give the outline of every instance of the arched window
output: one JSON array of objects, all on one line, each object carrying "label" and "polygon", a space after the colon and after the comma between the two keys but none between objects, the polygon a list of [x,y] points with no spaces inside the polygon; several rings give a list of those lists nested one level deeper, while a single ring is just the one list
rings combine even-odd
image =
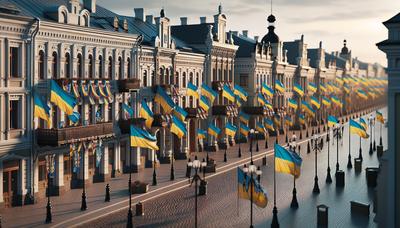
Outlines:
[{"label": "arched window", "polygon": [[101,55],[97,58],[99,59],[98,70],[99,78],[103,78],[103,59]]},{"label": "arched window", "polygon": [[152,85],[156,85],[156,81],[155,72],[156,71],[152,70],[151,75],[151,81]]},{"label": "arched window", "polygon": [[161,85],[164,84],[164,80],[163,82],[164,76],[164,69],[162,68],[159,69],[160,73],[160,83]]},{"label": "arched window", "polygon": [[84,26],[88,27],[89,26],[88,21],[88,16],[84,15],[83,18],[84,22]]},{"label": "arched window", "polygon": [[70,62],[71,63],[70,55],[71,54],[67,53],[65,55],[65,63],[64,67],[65,68],[64,70],[66,79],[67,78],[71,78],[71,66]]},{"label": "arched window", "polygon": [[147,87],[147,70],[144,70],[143,75],[143,87]]},{"label": "arched window", "polygon": [[170,84],[174,84],[174,77],[173,70],[170,70],[170,74],[169,72],[170,76],[169,77],[170,83]]},{"label": "arched window", "polygon": [[189,83],[190,81],[193,85],[193,72],[190,72],[189,75]]},{"label": "arched window", "polygon": [[197,71],[196,76],[196,86],[199,86],[199,74]]},{"label": "arched window", "polygon": [[38,67],[39,79],[44,79],[45,77],[45,71],[44,66],[45,68],[44,61],[44,52],[42,50],[40,51],[39,52]]},{"label": "arched window", "polygon": [[131,60],[128,56],[127,61],[127,78],[132,78],[131,71]]},{"label": "arched window", "polygon": [[123,69],[124,65],[123,67],[122,57],[119,57],[118,59],[119,71],[118,72],[120,80],[121,79],[123,78]]},{"label": "arched window", "polygon": [[183,72],[182,81],[182,87],[186,87],[186,72]]},{"label": "arched window", "polygon": [[83,78],[83,59],[81,54],[79,53],[77,56],[78,61],[77,62],[78,78]]},{"label": "arched window", "polygon": [[58,74],[58,69],[57,65],[58,57],[56,52],[53,52],[52,57],[52,71],[53,79],[56,79]]},{"label": "arched window", "polygon": [[175,86],[176,84],[179,88],[179,72],[176,72],[175,79]]},{"label": "arched window", "polygon": [[110,79],[112,78],[113,70],[113,60],[111,56],[110,55],[108,62],[108,78]]},{"label": "arched window", "polygon": [[93,56],[91,55],[89,55],[89,59],[88,70],[89,78],[93,78]]},{"label": "arched window", "polygon": [[65,24],[67,24],[67,13],[64,11],[63,10],[61,14],[62,16],[62,22]]}]

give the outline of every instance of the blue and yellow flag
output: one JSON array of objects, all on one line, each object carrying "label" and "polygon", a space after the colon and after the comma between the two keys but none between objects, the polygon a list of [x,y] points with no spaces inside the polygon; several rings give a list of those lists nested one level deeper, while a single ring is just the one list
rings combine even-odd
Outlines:
[{"label": "blue and yellow flag", "polygon": [[365,118],[364,120],[361,116],[360,118],[360,122],[361,126],[365,129],[363,130],[368,130],[368,126],[365,120]]},{"label": "blue and yellow flag", "polygon": [[196,98],[197,99],[199,99],[199,95],[197,91],[199,89],[196,86],[189,81],[187,87],[186,95],[188,96],[192,96]]},{"label": "blue and yellow flag", "polygon": [[245,199],[251,200],[251,195],[252,197],[253,195],[252,200],[258,207],[264,208],[267,206],[268,202],[268,197],[266,192],[260,184],[255,178],[251,179],[252,178],[245,173],[244,174],[243,170],[238,167],[238,173],[237,171],[238,181],[238,194],[240,198]]},{"label": "blue and yellow flag", "polygon": [[240,133],[245,136],[247,137],[249,133],[250,129],[247,125],[245,125],[241,124],[240,127]]},{"label": "blue and yellow flag", "polygon": [[185,125],[180,119],[175,116],[172,116],[172,122],[170,131],[175,134],[178,138],[182,138],[183,136],[187,134],[186,126]]},{"label": "blue and yellow flag", "polygon": [[235,136],[237,130],[237,127],[232,124],[228,122],[227,121],[225,128],[225,134],[232,137],[236,137]]},{"label": "blue and yellow flag", "polygon": [[351,91],[351,89],[349,85],[347,84],[346,83],[343,87],[344,90],[346,94],[349,94]]},{"label": "blue and yellow flag", "polygon": [[265,83],[263,83],[262,86],[262,93],[266,95],[271,98],[272,98],[274,94],[274,90],[271,88]]},{"label": "blue and yellow flag", "polygon": [[327,91],[327,89],[324,83],[320,83],[319,86],[321,92],[326,93]]},{"label": "blue and yellow flag", "polygon": [[236,104],[239,108],[240,106],[241,108],[243,101],[238,95],[235,95],[236,100]]},{"label": "blue and yellow flag", "polygon": [[243,101],[247,101],[248,93],[240,86],[235,84],[234,87],[234,94],[240,97]]},{"label": "blue and yellow flag", "polygon": [[284,93],[285,91],[285,87],[282,82],[280,82],[277,78],[275,81],[275,90],[280,91],[278,92]]},{"label": "blue and yellow flag", "polygon": [[340,87],[341,86],[345,83],[344,82],[342,78],[340,78],[336,77],[336,81]]},{"label": "blue and yellow flag", "polygon": [[69,94],[65,91],[53,80],[51,80],[51,88],[50,101],[54,103],[57,106],[64,112],[69,115],[73,114],[74,108],[76,105],[76,98]]},{"label": "blue and yellow flag", "polygon": [[257,100],[261,106],[265,106],[268,102],[269,103],[265,97],[260,93],[258,93],[257,98]]},{"label": "blue and yellow flag", "polygon": [[343,104],[338,97],[337,97],[333,95],[331,97],[332,104],[333,103],[339,107],[342,107],[343,105]]},{"label": "blue and yellow flag", "polygon": [[214,124],[210,124],[208,128],[208,134],[214,136],[214,137],[218,137],[219,134],[221,130],[216,126]]},{"label": "blue and yellow flag", "polygon": [[146,148],[154,150],[158,150],[159,148],[157,145],[157,138],[146,131],[142,129],[136,127],[132,125],[130,127],[130,146],[133,147]]},{"label": "blue and yellow flag", "polygon": [[75,112],[74,110],[73,114],[69,115],[68,117],[71,122],[75,124],[78,123],[78,122],[80,118],[80,114],[79,112]]},{"label": "blue and yellow flag", "polygon": [[312,108],[306,101],[302,101],[302,109],[308,114],[313,117],[315,116],[315,110],[313,109]]},{"label": "blue and yellow flag", "polygon": [[308,87],[307,87],[309,91],[313,92],[311,93],[316,93],[317,89],[317,87],[314,83],[310,82],[309,81]]},{"label": "blue and yellow flag", "polygon": [[301,124],[305,124],[305,118],[304,114],[299,114],[299,123]]},{"label": "blue and yellow flag", "polygon": [[265,128],[271,130],[271,131],[275,131],[272,120],[268,119],[269,118],[264,118],[264,124]]},{"label": "blue and yellow flag", "polygon": [[316,97],[312,96],[311,97],[311,104],[314,105],[318,110],[320,107],[320,103],[318,99]]},{"label": "blue and yellow flag", "polygon": [[206,111],[207,113],[210,108],[210,103],[206,96],[201,95],[199,102],[199,106],[205,111]]},{"label": "blue and yellow flag", "polygon": [[204,130],[200,129],[198,129],[197,134],[197,138],[200,139],[205,139],[207,134],[208,133]]},{"label": "blue and yellow flag", "polygon": [[302,160],[300,156],[295,153],[288,150],[278,144],[275,144],[274,150],[275,154],[275,171],[278,172],[282,173],[291,174],[296,178],[300,177]]},{"label": "blue and yellow flag", "polygon": [[275,114],[273,120],[276,127],[279,128],[281,125],[281,117],[277,114]]},{"label": "blue and yellow flag", "polygon": [[297,102],[293,99],[289,98],[288,101],[288,103],[289,107],[295,109],[293,110],[297,110],[298,106]]},{"label": "blue and yellow flag", "polygon": [[174,115],[180,119],[181,121],[185,121],[186,117],[188,114],[184,109],[177,105],[176,105],[173,111]]},{"label": "blue and yellow flag", "polygon": [[339,122],[337,118],[333,116],[329,115],[327,121],[328,119],[328,125],[329,127],[333,127],[337,125],[336,124],[340,123]]},{"label": "blue and yellow flag", "polygon": [[50,127],[50,107],[40,98],[38,94],[34,93],[34,117],[36,117],[42,119],[46,121],[48,126]]},{"label": "blue and yellow flag", "polygon": [[235,95],[233,91],[231,89],[227,84],[224,84],[222,94],[222,96],[228,99],[229,101],[234,102],[235,100]]},{"label": "blue and yellow flag", "polygon": [[304,91],[303,89],[299,84],[295,83],[294,82],[293,91],[295,92],[301,97],[305,96],[304,95]]},{"label": "blue and yellow flag", "polygon": [[150,109],[147,104],[143,99],[141,102],[141,108],[139,112],[139,115],[140,117],[145,119],[145,124],[147,128],[151,128],[154,119],[153,114],[153,113]]},{"label": "blue and yellow flag", "polygon": [[357,95],[361,98],[365,100],[369,99],[368,98],[368,94],[367,96],[366,92],[361,89],[358,89],[356,92]]},{"label": "blue and yellow flag", "polygon": [[257,122],[256,125],[256,130],[261,133],[265,133],[266,131],[263,125],[259,122]]},{"label": "blue and yellow flag", "polygon": [[201,95],[205,96],[209,99],[211,104],[215,101],[214,100],[218,94],[208,86],[204,83],[203,82],[201,89]]},{"label": "blue and yellow flag", "polygon": [[175,106],[175,104],[168,94],[159,86],[157,86],[157,91],[154,99],[155,101],[155,102],[159,103],[167,114],[170,114],[174,108]]},{"label": "blue and yellow flag", "polygon": [[239,114],[239,117],[240,121],[246,124],[250,123],[249,122],[250,116],[247,114],[241,111]]},{"label": "blue and yellow flag", "polygon": [[352,119],[350,119],[350,131],[352,134],[356,134],[363,138],[368,138],[369,136],[366,131],[361,124],[360,124]]},{"label": "blue and yellow flag", "polygon": [[288,126],[293,126],[293,122],[291,117],[289,116],[285,116],[285,124]]},{"label": "blue and yellow flag", "polygon": [[384,124],[384,119],[383,114],[379,111],[377,109],[376,114],[376,119],[382,124]]},{"label": "blue and yellow flag", "polygon": [[331,102],[327,97],[323,96],[322,99],[322,104],[327,107],[330,107],[331,106]]},{"label": "blue and yellow flag", "polygon": [[123,102],[122,107],[125,119],[128,119],[133,118],[134,114],[134,112],[132,108],[128,105],[124,103]]}]

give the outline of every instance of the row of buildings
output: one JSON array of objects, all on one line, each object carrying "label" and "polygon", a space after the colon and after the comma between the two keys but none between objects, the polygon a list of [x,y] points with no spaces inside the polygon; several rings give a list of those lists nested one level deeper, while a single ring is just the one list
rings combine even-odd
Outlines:
[{"label": "row of buildings", "polygon": [[[160,162],[167,162],[172,152],[177,159],[185,159],[189,153],[200,150],[196,131],[212,122],[222,129],[227,121],[234,121],[238,114],[237,105],[220,96],[214,101],[209,115],[198,107],[198,102],[193,96],[186,96],[186,86],[190,82],[199,87],[205,83],[221,95],[223,85],[239,84],[249,92],[249,99],[243,106],[243,110],[253,116],[252,121],[270,114],[258,104],[256,96],[264,82],[271,86],[277,78],[286,85],[286,92],[275,95],[272,103],[277,114],[285,112],[288,98],[293,96],[292,88],[295,81],[305,88],[309,82],[319,83],[333,81],[338,77],[349,76],[370,78],[383,76],[385,72],[381,65],[365,63],[353,57],[344,40],[342,51],[327,53],[320,41],[318,48],[309,48],[302,35],[300,39],[289,42],[282,41],[275,32],[275,16],[268,16],[268,30],[262,39],[248,36],[248,31],[226,31],[228,18],[220,6],[211,20],[200,16],[199,23],[189,24],[187,18],[182,17],[180,25],[172,25],[163,9],[157,17],[146,15],[144,9],[136,8],[133,16],[123,16],[97,5],[95,0],[53,0],[0,0],[0,193],[0,202],[6,207],[29,204],[33,193],[39,199],[45,196],[46,176],[48,166],[52,172],[51,193],[56,196],[72,188],[81,188],[83,182],[102,182],[128,171],[131,166],[135,172],[153,166],[156,153]],[[70,122],[67,115],[51,104],[51,121],[48,123],[33,117],[33,92],[49,99],[50,80],[55,80],[80,98],[75,110],[81,117],[77,125]],[[142,124],[138,116],[141,101],[146,101],[154,113],[154,120],[151,132],[156,134],[160,151],[150,151],[137,148],[131,149],[129,145],[129,124]],[[187,121],[188,134],[180,140],[168,130],[169,116],[164,113],[161,107],[153,102],[156,86],[162,86],[174,101],[188,112]],[[113,94],[97,99],[81,92],[80,87],[106,88]],[[206,140],[207,149],[215,149],[233,144],[222,132],[219,138]],[[134,116],[126,118],[122,104],[129,104],[134,109]],[[84,142],[84,151],[81,157],[73,152]]]}]

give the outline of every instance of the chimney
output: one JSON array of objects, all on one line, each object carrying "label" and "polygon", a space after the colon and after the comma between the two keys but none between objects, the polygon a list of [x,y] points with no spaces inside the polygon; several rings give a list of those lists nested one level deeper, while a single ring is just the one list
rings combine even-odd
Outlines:
[{"label": "chimney", "polygon": [[83,0],[83,4],[85,9],[86,9],[90,12],[92,13],[96,13],[96,0]]},{"label": "chimney", "polygon": [[154,19],[153,15],[146,15],[146,22],[150,24],[154,24]]},{"label": "chimney", "polygon": [[232,33],[233,35],[238,36],[238,31],[232,31]]},{"label": "chimney", "polygon": [[254,36],[254,40],[257,41],[258,41],[259,37],[260,36]]},{"label": "chimney", "polygon": [[187,25],[188,18],[186,17],[180,17],[181,25]]},{"label": "chimney", "polygon": [[244,37],[248,37],[248,30],[243,30],[242,33]]},{"label": "chimney", "polygon": [[206,17],[200,17],[200,24],[205,24],[206,22]]},{"label": "chimney", "polygon": [[144,21],[145,19],[145,13],[144,8],[134,8],[135,16],[136,18],[141,20]]}]

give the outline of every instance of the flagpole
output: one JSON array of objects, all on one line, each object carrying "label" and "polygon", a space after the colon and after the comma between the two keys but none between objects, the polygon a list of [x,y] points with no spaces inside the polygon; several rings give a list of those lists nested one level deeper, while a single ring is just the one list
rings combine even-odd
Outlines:
[{"label": "flagpole", "polygon": [[347,168],[351,168],[350,169],[352,168],[351,155],[351,138],[350,123],[349,125],[349,150],[348,161]]},{"label": "flagpole", "polygon": [[361,135],[360,137],[360,142],[359,155],[359,159],[363,160],[362,154],[361,141]]},{"label": "flagpole", "polygon": [[277,215],[278,211],[276,205],[276,175],[275,162],[276,156],[275,145],[274,147],[274,200],[273,217],[271,227],[274,228],[279,228],[279,224]]}]

